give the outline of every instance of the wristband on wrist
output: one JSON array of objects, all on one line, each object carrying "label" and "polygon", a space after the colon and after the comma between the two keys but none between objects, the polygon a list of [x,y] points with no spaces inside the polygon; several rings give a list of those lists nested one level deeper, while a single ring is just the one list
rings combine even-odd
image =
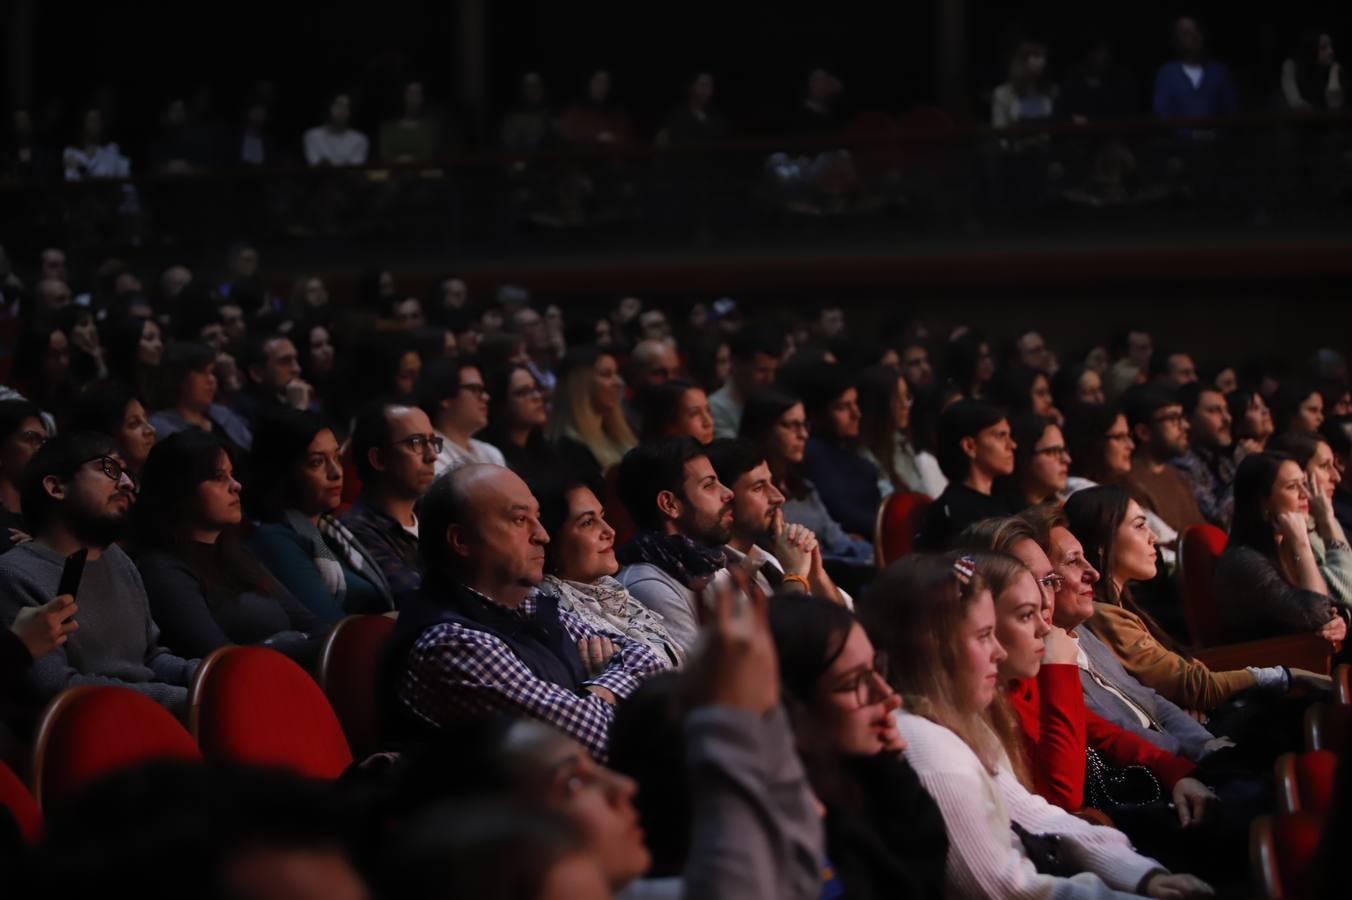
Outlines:
[{"label": "wristband on wrist", "polygon": [[807,580],[804,576],[793,573],[783,575],[782,583],[787,584],[791,582],[801,585],[804,592],[810,592],[810,586]]}]

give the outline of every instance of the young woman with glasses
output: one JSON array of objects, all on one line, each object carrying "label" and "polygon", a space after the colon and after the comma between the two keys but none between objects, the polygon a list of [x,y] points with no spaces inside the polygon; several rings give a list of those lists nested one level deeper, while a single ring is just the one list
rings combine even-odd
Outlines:
[{"label": "young woman with glasses", "polygon": [[999,481],[994,490],[1015,511],[1059,497],[1066,488],[1071,460],[1061,429],[1054,420],[1029,413],[1014,416],[1010,421],[1011,436],[1016,445],[1014,471],[1012,475]]},{"label": "young woman with glasses", "polygon": [[488,397],[488,424],[479,436],[482,441],[494,446],[502,453],[506,465],[528,482],[551,476],[558,471],[559,459],[553,445],[546,437],[544,431],[548,418],[546,395],[529,368],[519,363],[485,371],[485,384]]},{"label": "young woman with glasses", "polygon": [[880,474],[878,483],[880,496],[885,497],[896,491],[920,492],[934,498],[940,495],[948,484],[933,454],[917,445],[911,419],[915,398],[908,383],[896,367],[878,365],[865,370],[857,381],[861,414],[860,429],[860,453],[877,467]]},{"label": "young woman with glasses", "polygon": [[[1035,794],[1027,778],[1027,765],[1013,762],[1007,748],[1019,742],[1010,738],[1012,718],[992,711],[1002,692],[1000,668],[1009,656],[997,637],[997,614],[992,592],[971,558],[914,554],[889,567],[873,584],[861,603],[866,629],[890,660],[892,685],[901,692],[905,708],[895,713],[907,760],[941,810],[949,837],[946,896],[977,897],[1046,896],[1089,898],[1139,894],[1152,897],[1186,898],[1212,895],[1209,886],[1192,876],[1171,874],[1155,860],[1138,854],[1124,833],[1078,819]],[[1047,872],[1054,857],[1062,874]]]}]

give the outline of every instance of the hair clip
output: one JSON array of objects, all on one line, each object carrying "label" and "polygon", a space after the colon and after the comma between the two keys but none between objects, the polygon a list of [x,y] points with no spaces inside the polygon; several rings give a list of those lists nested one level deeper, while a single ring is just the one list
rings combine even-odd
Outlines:
[{"label": "hair clip", "polygon": [[959,582],[965,586],[970,584],[976,572],[976,567],[975,560],[970,556],[964,556],[954,561],[953,566],[953,571]]}]

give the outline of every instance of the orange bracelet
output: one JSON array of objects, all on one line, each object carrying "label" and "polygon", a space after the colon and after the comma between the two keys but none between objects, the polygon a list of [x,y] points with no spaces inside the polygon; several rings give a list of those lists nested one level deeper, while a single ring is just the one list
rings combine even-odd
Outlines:
[{"label": "orange bracelet", "polygon": [[801,584],[804,591],[810,593],[811,589],[810,584],[804,576],[796,574],[785,574],[782,579],[782,583],[795,582]]}]

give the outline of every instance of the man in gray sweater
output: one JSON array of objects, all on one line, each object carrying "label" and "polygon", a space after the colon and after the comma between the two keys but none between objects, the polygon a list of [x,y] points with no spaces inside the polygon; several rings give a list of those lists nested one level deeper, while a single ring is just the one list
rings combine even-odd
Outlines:
[{"label": "man in gray sweater", "polygon": [[25,608],[43,606],[55,597],[67,556],[83,548],[89,554],[77,592],[80,610],[77,628],[66,643],[35,660],[29,678],[37,700],[44,703],[68,687],[81,684],[111,685],[129,688],[145,694],[179,716],[186,714],[188,685],[199,661],[182,659],[158,644],[159,631],[150,615],[147,596],[138,571],[127,555],[114,543],[128,519],[134,499],[133,482],[112,440],[98,434],[71,434],[52,439],[33,459],[25,474],[22,490],[23,507],[35,539],[0,557],[0,623],[8,628]]}]

